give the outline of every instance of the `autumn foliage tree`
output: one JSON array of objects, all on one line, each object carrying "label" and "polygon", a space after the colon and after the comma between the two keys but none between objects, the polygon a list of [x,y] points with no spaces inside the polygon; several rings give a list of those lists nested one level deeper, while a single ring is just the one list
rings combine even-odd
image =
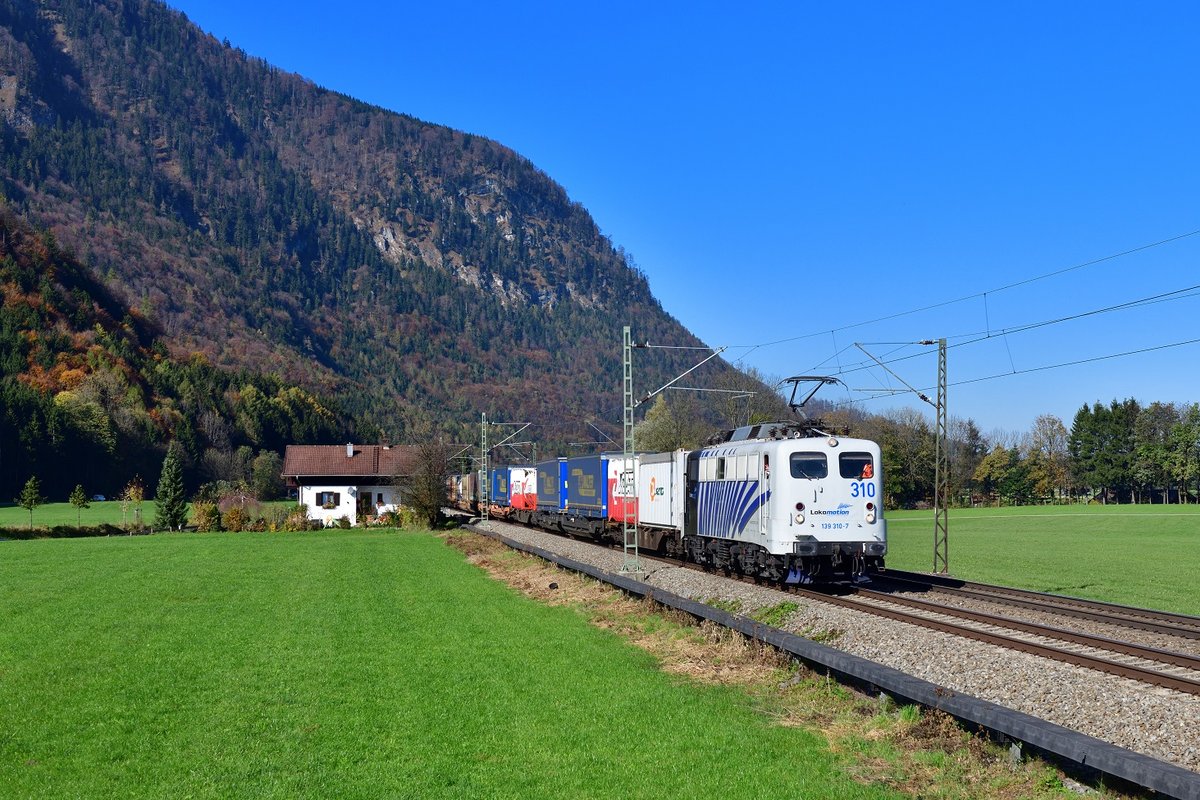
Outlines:
[{"label": "autumn foliage tree", "polygon": [[396,476],[393,481],[400,494],[403,503],[414,511],[417,516],[431,528],[436,527],[442,516],[442,509],[447,505],[447,488],[446,479],[452,471],[450,446],[431,438],[426,438],[416,449],[415,463],[409,474]]}]

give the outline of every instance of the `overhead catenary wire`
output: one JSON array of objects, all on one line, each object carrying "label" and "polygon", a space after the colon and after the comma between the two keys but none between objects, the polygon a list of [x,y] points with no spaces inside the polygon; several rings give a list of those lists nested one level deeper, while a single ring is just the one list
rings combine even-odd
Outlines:
[{"label": "overhead catenary wire", "polygon": [[1100,356],[1048,365],[1023,369],[1010,373],[1004,373],[959,381],[949,384],[953,386],[959,386],[1022,374],[1025,374],[1108,360],[1175,348],[1196,344],[1200,344],[1200,337],[1186,340]]},{"label": "overhead catenary wire", "polygon": [[[1200,296],[1200,283],[1190,286],[1112,305],[1055,318],[990,331],[971,334],[960,334],[951,338],[975,337],[949,345],[950,350],[979,343],[991,339],[1030,331],[1054,325],[1109,313],[1152,305],[1160,303]],[[889,358],[890,352],[880,360],[887,365],[930,355],[925,351]],[[873,363],[859,362],[838,372],[837,375],[846,375],[872,368]],[[872,342],[861,344],[882,345],[898,345],[892,354],[917,342]],[[821,364],[829,362],[827,357]],[[1015,373],[1015,365],[1011,365]]]},{"label": "overhead catenary wire", "polygon": [[[1087,358],[1023,369],[1012,372],[1006,372],[953,382],[947,385],[955,387],[1020,375],[1033,373],[1126,357],[1192,345],[1200,344],[1200,337],[1186,340]],[[856,391],[890,392],[894,394],[906,393],[911,390],[856,389]],[[859,400],[853,400],[841,405],[852,405],[879,398],[872,397]],[[923,391],[930,391],[933,387],[926,387]]]},{"label": "overhead catenary wire", "polygon": [[1016,288],[1148,250],[1200,235],[1200,228],[1188,232],[1176,235],[1111,254],[993,288],[907,310],[901,311],[871,319],[834,328],[770,341],[751,344],[729,346],[738,349],[756,349],[788,343],[867,326],[948,306]]},{"label": "overhead catenary wire", "polygon": [[[832,361],[837,365],[834,375],[843,376],[874,368],[874,363],[862,362],[848,364],[842,363],[842,354],[854,345],[838,347],[837,333],[944,307],[975,299],[983,299],[984,305],[985,327],[983,331],[944,337],[948,339],[963,338],[968,340],[950,344],[950,348],[959,348],[1002,336],[1008,353],[1009,371],[951,383],[956,386],[1034,372],[1045,371],[1188,345],[1200,340],[1189,340],[1038,367],[1017,369],[1007,337],[1040,328],[1107,313],[1192,297],[1200,295],[1200,284],[1061,317],[992,330],[988,295],[1010,290],[1200,235],[1200,228],[986,290],[826,330],[747,345],[729,345],[719,350],[737,349],[746,351],[732,362],[740,365],[752,353],[763,348],[829,335],[834,345],[834,353],[818,364],[818,368]],[[880,364],[892,364],[929,354],[924,352],[892,356],[917,342],[886,342],[895,348],[880,359]],[[647,342],[633,345],[638,348],[697,350],[713,348],[691,346],[655,345]],[[878,396],[899,394],[909,390],[887,389],[854,389],[873,392]],[[654,392],[638,401],[638,405],[645,402]],[[847,400],[847,405],[862,401]]]}]

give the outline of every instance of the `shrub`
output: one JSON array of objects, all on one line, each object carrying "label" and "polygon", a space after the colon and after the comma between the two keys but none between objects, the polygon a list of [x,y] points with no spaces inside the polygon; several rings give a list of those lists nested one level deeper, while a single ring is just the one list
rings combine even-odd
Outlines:
[{"label": "shrub", "polygon": [[257,500],[243,491],[232,491],[220,497],[217,502],[218,507],[222,513],[226,513],[236,507],[243,511],[248,519],[262,514],[262,506]]},{"label": "shrub", "polygon": [[262,520],[267,531],[274,532],[286,530],[287,519],[292,509],[277,505],[272,505],[265,508]]},{"label": "shrub", "polygon": [[351,528],[351,524],[348,516],[344,515],[336,519],[336,527],[343,529],[347,529]]},{"label": "shrub", "polygon": [[407,529],[412,529],[424,527],[424,521],[420,513],[416,510],[408,506],[401,506],[399,510],[400,522],[400,527]]},{"label": "shrub", "polygon": [[106,523],[101,523],[97,525],[80,527],[65,525],[49,527],[36,527],[31,530],[27,527],[15,528],[0,528],[0,540],[12,539],[19,540],[57,538],[72,538],[114,536],[126,536],[131,534],[128,530]]},{"label": "shrub", "polygon": [[234,506],[225,512],[221,518],[222,527],[227,531],[244,531],[249,521],[249,517],[245,510],[238,506]]},{"label": "shrub", "polygon": [[73,538],[86,535],[80,527],[67,525],[54,525],[45,530],[45,538]]},{"label": "shrub", "polygon": [[221,515],[215,503],[208,501],[198,500],[192,503],[192,519],[198,531],[221,531]]},{"label": "shrub", "polygon": [[311,530],[313,521],[308,519],[306,506],[298,505],[289,512],[284,523],[284,529],[288,531],[298,531]]}]

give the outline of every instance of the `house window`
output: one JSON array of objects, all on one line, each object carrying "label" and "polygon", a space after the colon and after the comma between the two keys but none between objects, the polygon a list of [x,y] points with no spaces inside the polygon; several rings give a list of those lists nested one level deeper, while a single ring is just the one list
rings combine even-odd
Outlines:
[{"label": "house window", "polygon": [[340,504],[340,493],[336,492],[318,492],[316,496],[316,503],[318,507],[329,509],[337,508]]}]

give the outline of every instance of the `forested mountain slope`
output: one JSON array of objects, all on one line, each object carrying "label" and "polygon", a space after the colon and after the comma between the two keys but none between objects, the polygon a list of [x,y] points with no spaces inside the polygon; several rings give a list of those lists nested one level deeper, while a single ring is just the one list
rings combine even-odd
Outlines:
[{"label": "forested mountain slope", "polygon": [[9,500],[32,474],[40,478],[44,493],[61,501],[78,482],[90,493],[114,495],[137,475],[151,488],[157,480],[168,439],[177,439],[183,448],[189,485],[236,475],[259,452],[275,452],[290,442],[336,440],[353,434],[345,417],[313,395],[274,376],[215,368],[199,353],[183,361],[169,356],[160,330],[134,310],[128,309],[99,283],[89,269],[62,252],[51,235],[22,225],[0,202],[0,499]]},{"label": "forested mountain slope", "polygon": [[[200,351],[216,365],[274,372],[338,398],[358,419],[401,441],[416,427],[467,436],[482,412],[540,424],[538,439],[549,442],[591,437],[586,422],[620,426],[621,326],[631,324],[638,339],[689,345],[700,344],[651,296],[646,279],[600,231],[586,211],[529,161],[498,143],[364,104],[272,67],[201,32],[181,14],[154,0],[0,0],[0,184],[12,208],[96,270],[106,290],[162,327],[164,344],[181,356]],[[659,355],[639,366],[638,385],[656,386],[695,361],[687,354]],[[724,382],[744,380],[725,364],[711,367]]]}]

